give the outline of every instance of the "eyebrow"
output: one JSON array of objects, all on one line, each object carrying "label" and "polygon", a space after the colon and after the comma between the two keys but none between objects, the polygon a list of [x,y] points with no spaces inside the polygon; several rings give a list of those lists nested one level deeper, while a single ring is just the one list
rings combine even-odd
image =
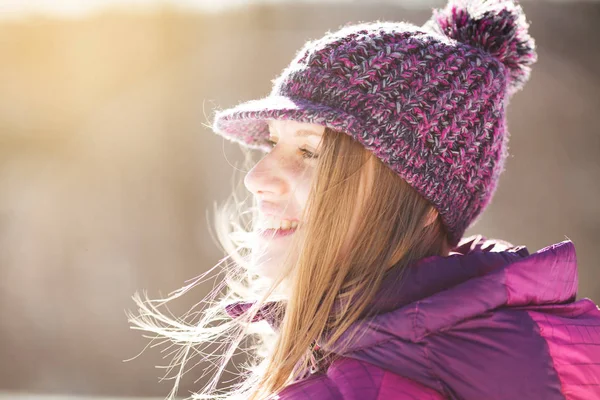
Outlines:
[{"label": "eyebrow", "polygon": [[319,136],[317,137],[323,136],[319,133],[314,131],[308,130],[300,130],[296,132],[297,137],[298,136],[304,137],[309,136]]}]

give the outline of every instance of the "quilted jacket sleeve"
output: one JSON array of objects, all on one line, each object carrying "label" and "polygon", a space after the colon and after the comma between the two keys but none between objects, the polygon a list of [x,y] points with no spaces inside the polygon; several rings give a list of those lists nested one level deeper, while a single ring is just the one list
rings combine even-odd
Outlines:
[{"label": "quilted jacket sleeve", "polygon": [[441,400],[445,398],[435,391],[416,382],[377,367],[369,363],[349,358],[343,358],[334,362],[325,374],[319,374],[295,383],[284,389],[280,394],[279,400],[299,400],[303,399],[326,400]]}]

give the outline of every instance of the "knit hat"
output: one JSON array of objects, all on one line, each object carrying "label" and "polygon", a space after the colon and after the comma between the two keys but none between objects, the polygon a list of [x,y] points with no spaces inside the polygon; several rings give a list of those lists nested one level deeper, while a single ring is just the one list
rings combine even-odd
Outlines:
[{"label": "knit hat", "polygon": [[273,83],[272,91],[267,97],[247,102],[230,109],[217,112],[213,125],[215,133],[250,148],[268,151],[271,147],[266,141],[269,135],[267,120],[291,120],[322,125],[352,136],[400,176],[438,210],[448,233],[450,244],[454,246],[490,202],[506,160],[508,136],[505,113],[508,100],[529,78],[531,65],[537,60],[534,41],[529,35],[524,13],[516,2],[507,0],[450,0],[444,9],[434,10],[431,18],[421,28],[405,22],[372,22],[346,26],[319,39],[307,42],[289,65]]}]

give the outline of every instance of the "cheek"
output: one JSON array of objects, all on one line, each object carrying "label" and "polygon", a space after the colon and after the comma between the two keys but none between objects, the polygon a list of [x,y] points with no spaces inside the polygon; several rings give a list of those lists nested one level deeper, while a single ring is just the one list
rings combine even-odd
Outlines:
[{"label": "cheek", "polygon": [[307,202],[313,176],[313,172],[310,168],[303,173],[301,172],[294,177],[296,182],[295,187],[295,192],[294,197],[300,208],[302,210]]}]

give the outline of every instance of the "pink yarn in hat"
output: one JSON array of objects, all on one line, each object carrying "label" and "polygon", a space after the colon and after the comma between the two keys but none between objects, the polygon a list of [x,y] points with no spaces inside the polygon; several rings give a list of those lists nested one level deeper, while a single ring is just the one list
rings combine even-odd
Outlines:
[{"label": "pink yarn in hat", "polygon": [[251,148],[267,150],[271,147],[266,143],[269,133],[266,121],[270,119],[289,120],[319,124],[350,135],[373,153],[437,208],[448,232],[450,244],[455,245],[492,199],[507,155],[508,134],[505,115],[508,100],[529,78],[531,65],[537,60],[534,41],[528,34],[528,25],[521,7],[513,0],[451,0],[443,10],[435,10],[430,20],[420,27],[404,22],[373,22],[346,26],[317,40],[307,42],[289,65],[274,82],[270,95],[262,99],[250,101],[216,114],[212,129],[218,134]]}]

